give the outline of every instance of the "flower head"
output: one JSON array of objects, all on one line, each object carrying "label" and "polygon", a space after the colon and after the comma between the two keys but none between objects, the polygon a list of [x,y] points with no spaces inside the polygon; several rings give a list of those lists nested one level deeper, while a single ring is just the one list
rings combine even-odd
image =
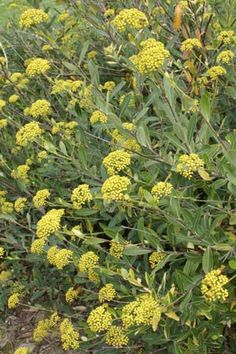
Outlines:
[{"label": "flower head", "polygon": [[235,55],[234,54],[231,50],[226,50],[221,52],[220,52],[217,57],[216,61],[218,62],[216,63],[222,63],[226,64],[230,63],[233,59]]},{"label": "flower head", "polygon": [[31,252],[37,254],[41,254],[43,253],[43,249],[46,243],[46,239],[44,238],[39,238],[41,239],[36,239],[32,242],[31,247]]},{"label": "flower head", "polygon": [[63,349],[66,350],[72,349],[77,350],[79,347],[79,332],[76,331],[73,326],[71,321],[68,319],[64,319],[61,324],[60,327],[61,340]]},{"label": "flower head", "polygon": [[163,252],[159,252],[155,251],[154,253],[153,251],[149,257],[149,262],[152,269],[156,267],[158,264],[159,263],[165,258],[166,254]]},{"label": "flower head", "polygon": [[112,239],[109,252],[110,254],[111,255],[116,258],[120,259],[122,257],[124,249],[125,249],[125,245],[124,245],[113,240]]},{"label": "flower head", "polygon": [[40,136],[41,135],[43,131],[40,127],[38,122],[31,122],[24,125],[24,126],[20,128],[16,134],[16,144],[23,147],[27,146],[30,143],[34,142],[36,138]]},{"label": "flower head", "polygon": [[30,182],[29,181],[28,176],[28,172],[30,169],[31,168],[27,165],[19,165],[16,169],[12,171],[11,176],[16,179],[19,179],[26,183]]},{"label": "flower head", "polygon": [[161,198],[170,195],[173,189],[173,187],[171,183],[165,182],[159,182],[152,188],[151,193],[156,200],[158,201]]},{"label": "flower head", "polygon": [[65,295],[66,302],[70,304],[71,304],[78,298],[80,290],[79,289],[75,289],[72,287],[70,287],[67,291]]},{"label": "flower head", "polygon": [[201,287],[201,292],[206,301],[213,302],[218,300],[222,301],[226,301],[225,300],[228,296],[228,290],[224,289],[224,285],[226,285],[229,281],[228,277],[224,275],[222,275],[222,269],[215,269],[205,275],[204,279],[202,280]]},{"label": "flower head", "polygon": [[130,8],[132,9],[124,9],[119,12],[119,13],[111,22],[116,28],[119,32],[123,32],[127,29],[132,28],[138,30],[145,28],[148,24],[148,20],[145,14],[139,10],[135,8]]},{"label": "flower head", "polygon": [[20,347],[13,353],[16,354],[29,354],[30,352],[29,353],[29,348],[25,347]]},{"label": "flower head", "polygon": [[43,74],[47,74],[46,73],[50,68],[50,64],[48,60],[46,59],[38,58],[34,58],[36,59],[32,59],[27,66],[26,70],[26,74],[30,77],[32,77]]},{"label": "flower head", "polygon": [[37,192],[33,198],[33,203],[36,208],[39,208],[44,206],[46,202],[46,200],[50,195],[51,194],[48,189],[45,189],[41,190],[37,191]]},{"label": "flower head", "polygon": [[9,309],[13,309],[19,304],[21,297],[20,293],[13,293],[8,299],[8,307]]},{"label": "flower head", "polygon": [[14,209],[15,207],[16,212],[21,212],[24,208],[27,201],[27,199],[23,197],[19,197],[15,202],[14,205]]},{"label": "flower head", "polygon": [[106,168],[107,170],[109,175],[114,175],[120,172],[125,170],[130,166],[131,162],[131,157],[130,153],[126,152],[122,150],[117,150],[112,152],[109,155],[103,159],[103,164]]},{"label": "flower head", "polygon": [[225,75],[227,73],[225,69],[221,66],[215,66],[211,67],[211,68],[207,70],[206,74],[210,77],[210,79],[214,81],[219,79],[219,77]]},{"label": "flower head", "polygon": [[40,99],[32,103],[31,107],[27,107],[24,111],[24,114],[27,115],[31,115],[33,118],[46,117],[51,113],[51,103],[44,99]]},{"label": "flower head", "polygon": [[204,165],[204,161],[196,154],[189,154],[191,155],[184,154],[179,157],[179,159],[177,167],[177,172],[179,173],[183,176],[189,179],[192,178],[194,171],[195,173],[198,169],[203,167]]},{"label": "flower head", "polygon": [[44,11],[40,9],[30,8],[23,12],[20,18],[19,24],[21,28],[22,27],[29,28],[35,25],[37,25],[48,21],[48,16]]},{"label": "flower head", "polygon": [[181,47],[182,48],[180,48],[182,52],[187,51],[191,51],[195,48],[201,48],[202,46],[202,45],[199,39],[195,38],[189,38],[182,42]]},{"label": "flower head", "polygon": [[94,124],[99,122],[101,123],[105,123],[103,124],[107,123],[108,119],[108,118],[105,114],[100,111],[96,110],[96,112],[95,110],[91,116],[90,120],[91,124]]},{"label": "flower head", "polygon": [[64,215],[64,209],[52,209],[46,213],[38,222],[37,225],[36,234],[38,238],[46,238],[50,235],[60,230],[61,224],[60,224],[62,216]]},{"label": "flower head", "polygon": [[112,322],[112,316],[108,310],[108,309],[103,306],[100,306],[91,311],[87,320],[88,325],[91,331],[97,333],[104,331],[105,331],[111,326]]},{"label": "flower head", "polygon": [[107,284],[99,290],[98,295],[99,302],[101,302],[112,301],[116,296],[116,290],[114,288],[113,284],[109,283],[110,284]]},{"label": "flower head", "polygon": [[85,203],[90,201],[92,200],[92,196],[88,185],[86,184],[84,184],[80,185],[72,191],[71,200],[73,204],[73,208],[76,209],[80,209]]},{"label": "flower head", "polygon": [[107,201],[120,201],[126,199],[125,193],[126,193],[128,188],[131,183],[129,179],[129,178],[117,175],[114,175],[110,177],[103,183],[102,189],[103,199]]},{"label": "flower head", "polygon": [[121,327],[112,325],[108,330],[105,336],[105,343],[109,345],[118,348],[120,348],[127,345],[128,343],[128,338],[123,328]]}]

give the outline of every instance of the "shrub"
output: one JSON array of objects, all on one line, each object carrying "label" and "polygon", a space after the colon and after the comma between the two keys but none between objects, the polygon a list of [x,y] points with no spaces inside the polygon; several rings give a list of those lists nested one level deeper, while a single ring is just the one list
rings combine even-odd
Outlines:
[{"label": "shrub", "polygon": [[[110,353],[116,348],[119,353],[212,353],[233,352],[233,335],[236,321],[235,304],[235,271],[236,179],[235,86],[234,61],[236,38],[232,2],[214,1],[101,1],[62,1],[55,9],[49,9],[40,2],[35,2],[35,8],[11,3],[10,10],[12,16],[2,37],[0,65],[1,150],[0,154],[1,286],[0,302],[2,307],[8,306],[6,315],[39,308],[44,315],[32,328],[32,342],[39,348],[47,338],[56,346],[60,337],[63,350]],[[16,345],[17,352],[30,350]]]}]

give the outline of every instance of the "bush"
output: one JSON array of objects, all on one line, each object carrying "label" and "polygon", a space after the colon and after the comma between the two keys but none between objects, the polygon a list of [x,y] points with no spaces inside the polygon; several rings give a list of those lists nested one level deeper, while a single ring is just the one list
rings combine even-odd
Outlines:
[{"label": "bush", "polygon": [[54,9],[47,8],[46,2],[35,2],[35,8],[29,8],[20,2],[10,4],[11,19],[1,39],[1,136],[0,214],[1,226],[1,306],[7,316],[13,312],[20,318],[23,311],[36,313],[28,343],[15,341],[16,353],[38,352],[48,342],[52,351],[59,353],[59,338],[63,349],[77,352],[118,353],[234,353],[235,317],[235,272],[236,178],[235,87],[234,60],[236,43],[234,1],[112,1],[61,1]]}]

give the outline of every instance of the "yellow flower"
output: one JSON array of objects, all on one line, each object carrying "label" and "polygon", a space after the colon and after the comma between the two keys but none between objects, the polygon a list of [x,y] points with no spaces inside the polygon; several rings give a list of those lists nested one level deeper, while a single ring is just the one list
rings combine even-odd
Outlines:
[{"label": "yellow flower", "polygon": [[97,52],[95,50],[88,52],[88,54],[87,55],[88,59],[92,60],[93,59],[97,56]]},{"label": "yellow flower", "polygon": [[101,306],[100,306],[91,311],[88,317],[87,322],[89,327],[91,331],[97,333],[108,330],[112,323],[112,317],[110,313],[107,308],[106,309],[103,305]]},{"label": "yellow flower", "polygon": [[3,99],[0,99],[0,109],[1,111],[6,104],[6,100],[5,102]]},{"label": "yellow flower", "polygon": [[110,255],[111,255],[116,258],[120,259],[123,255],[123,252],[125,248],[125,245],[122,244],[115,241],[111,241],[110,249],[109,251]]},{"label": "yellow flower", "polygon": [[73,252],[71,250],[63,249],[58,249],[57,246],[53,246],[51,247],[50,247],[47,254],[47,258],[50,264],[54,265],[55,266],[59,269],[63,269],[65,266],[71,263],[72,259]]},{"label": "yellow flower", "polygon": [[92,200],[92,196],[91,193],[87,184],[84,184],[80,185],[72,191],[71,200],[73,204],[73,208],[76,209],[80,209],[85,203],[90,201]]},{"label": "yellow flower", "polygon": [[33,198],[33,203],[36,208],[39,208],[44,206],[46,202],[46,200],[50,195],[51,194],[48,189],[42,189],[44,190],[39,190]]},{"label": "yellow flower", "polygon": [[129,153],[122,150],[117,150],[113,152],[112,152],[106,157],[103,160],[103,164],[107,170],[109,175],[114,175],[122,171],[125,171],[130,166],[131,162],[131,156]]},{"label": "yellow flower", "polygon": [[191,179],[193,175],[193,173],[197,171],[198,169],[203,167],[204,166],[204,162],[202,159],[201,160],[197,154],[189,154],[191,155],[184,154],[179,157],[179,162],[177,166],[177,172],[181,174],[183,176],[189,179]]},{"label": "yellow flower", "polygon": [[11,277],[12,273],[9,271],[1,271],[0,274],[0,282],[4,282],[8,281]]},{"label": "yellow flower", "polygon": [[65,22],[70,16],[70,14],[69,13],[65,11],[66,12],[61,13],[58,18],[59,21],[61,22]]},{"label": "yellow flower", "polygon": [[104,13],[104,17],[109,18],[107,17],[111,17],[115,15],[115,10],[113,9],[107,9]]},{"label": "yellow flower", "polygon": [[152,188],[151,193],[156,200],[158,201],[161,198],[170,195],[173,189],[173,187],[171,183],[165,182],[159,182]]},{"label": "yellow flower", "polygon": [[46,239],[44,238],[39,238],[41,239],[36,239],[32,242],[31,247],[31,252],[37,254],[41,254],[43,253],[43,249],[46,243]]},{"label": "yellow flower", "polygon": [[61,219],[64,214],[64,209],[53,209],[49,211],[38,221],[36,230],[36,234],[38,238],[46,238],[52,234],[60,230],[61,226],[60,221],[61,223]]},{"label": "yellow flower", "polygon": [[159,263],[165,258],[166,254],[164,252],[160,252],[154,251],[156,252],[152,252],[152,253],[149,257],[149,262],[152,269],[156,267],[157,264],[158,266],[158,262]]},{"label": "yellow flower", "polygon": [[126,193],[128,188],[131,184],[129,178],[121,176],[115,175],[110,177],[103,183],[103,185],[101,191],[102,191],[103,199],[107,201],[120,201],[128,198],[125,194]]},{"label": "yellow flower", "polygon": [[215,66],[211,67],[211,68],[207,70],[206,74],[210,77],[210,79],[214,81],[218,79],[221,76],[225,75],[227,73],[225,69],[221,66]]},{"label": "yellow flower", "polygon": [[2,56],[0,58],[0,65],[4,65],[6,62],[6,58]]},{"label": "yellow flower", "polygon": [[13,203],[5,201],[1,206],[1,212],[4,213],[12,213],[14,208],[14,207]]},{"label": "yellow flower", "polygon": [[79,261],[78,266],[80,272],[87,272],[91,269],[92,269],[97,266],[98,266],[99,257],[92,251],[89,251],[87,252],[81,256]]},{"label": "yellow flower", "polygon": [[49,331],[51,328],[50,324],[50,320],[48,319],[44,319],[46,320],[41,320],[38,322],[36,327],[33,332],[33,339],[34,341],[39,343],[48,335]]},{"label": "yellow flower", "polygon": [[0,129],[1,129],[7,126],[8,122],[7,119],[0,119]]},{"label": "yellow flower", "polygon": [[33,77],[37,75],[44,74],[50,69],[50,64],[48,60],[46,59],[38,58],[36,58],[31,60],[26,69],[26,73],[29,77]]},{"label": "yellow flower", "polygon": [[29,353],[29,348],[25,347],[20,347],[13,353],[16,354],[29,354],[30,352]]},{"label": "yellow flower", "polygon": [[131,302],[124,306],[122,310],[121,319],[125,328],[127,328],[133,325],[152,325],[154,320],[159,321],[161,317],[162,310],[158,301],[155,300],[152,296],[148,294],[144,294],[137,297],[136,301]]},{"label": "yellow flower", "polygon": [[9,309],[13,309],[19,304],[21,297],[20,293],[13,293],[8,299],[8,307]]},{"label": "yellow flower", "polygon": [[30,115],[35,118],[43,117],[47,117],[51,112],[51,103],[44,99],[40,99],[32,103],[31,107],[27,107],[24,111],[25,116],[26,115]]},{"label": "yellow flower", "polygon": [[4,255],[5,251],[3,247],[0,247],[0,257],[1,259]]},{"label": "yellow flower", "polygon": [[70,304],[71,304],[77,299],[79,295],[80,289],[75,289],[72,287],[70,287],[67,291],[65,295],[66,302]]},{"label": "yellow flower", "polygon": [[207,273],[202,281],[201,286],[201,292],[206,301],[213,302],[218,300],[223,301],[225,301],[229,294],[227,289],[224,289],[224,285],[226,285],[229,281],[228,277],[224,275],[220,274],[222,273],[222,269],[220,268],[218,269],[212,270],[211,272]]},{"label": "yellow flower", "polygon": [[124,122],[122,125],[123,128],[131,132],[135,132],[136,128],[134,123],[130,122]]},{"label": "yellow flower", "polygon": [[133,55],[133,56],[129,58],[139,72],[143,74],[148,73],[154,72],[161,68],[164,64],[165,59],[169,57],[169,51],[165,49],[164,44],[151,38],[149,39],[144,41],[140,43],[141,48],[142,48],[140,52],[136,55]]},{"label": "yellow flower", "polygon": [[234,31],[233,30],[229,30],[227,31],[221,31],[219,35],[217,36],[217,40],[221,42],[223,42],[223,44],[231,44],[231,43],[235,44],[236,42],[236,36]]},{"label": "yellow flower", "polygon": [[125,333],[123,328],[118,326],[111,326],[108,330],[105,336],[105,340],[106,344],[118,348],[120,348],[127,345],[128,343],[128,338],[126,334]]},{"label": "yellow flower", "polygon": [[54,49],[53,48],[51,45],[46,44],[42,46],[42,51],[47,52]]},{"label": "yellow flower", "polygon": [[38,153],[37,156],[39,162],[40,162],[47,158],[48,156],[48,155],[47,151],[42,151]]},{"label": "yellow flower", "polygon": [[19,99],[20,98],[19,95],[13,94],[15,95],[11,95],[8,100],[10,104],[11,103],[16,103]]},{"label": "yellow flower", "polygon": [[95,111],[94,111],[90,119],[91,124],[94,124],[98,122],[106,124],[108,120],[108,117],[103,113],[97,110]]},{"label": "yellow flower", "polygon": [[114,81],[108,81],[104,83],[103,88],[105,90],[110,91],[114,90],[114,89],[116,85]]},{"label": "yellow flower", "polygon": [[24,125],[24,126],[20,128],[16,134],[16,144],[23,147],[27,146],[30,143],[34,142],[36,138],[40,136],[42,134],[43,130],[44,129],[41,129],[38,122],[31,122]]},{"label": "yellow flower", "polygon": [[19,179],[26,183],[28,183],[29,179],[28,178],[28,172],[30,169],[31,168],[27,165],[19,165],[16,169],[12,171],[11,176],[16,179]]},{"label": "yellow flower", "polygon": [[25,207],[25,205],[27,201],[27,199],[22,197],[19,197],[14,203],[14,207],[16,211],[17,212],[21,212]]},{"label": "yellow flower", "polygon": [[62,346],[63,349],[66,350],[72,349],[77,350],[79,347],[79,332],[75,331],[75,330],[70,320],[68,319],[64,319],[61,324],[60,326],[60,330]]},{"label": "yellow flower", "polygon": [[138,30],[145,28],[148,24],[148,20],[145,14],[137,9],[136,8],[133,8],[129,9],[125,9],[121,10],[117,16],[111,21],[112,25],[114,25],[119,32],[123,32],[127,29],[132,28]]},{"label": "yellow flower", "polygon": [[111,301],[115,298],[117,294],[115,288],[114,290],[113,284],[109,283],[110,284],[107,284],[99,290],[98,295],[99,302],[103,303],[101,302]]},{"label": "yellow flower", "polygon": [[225,50],[218,54],[217,59],[216,58],[217,63],[223,63],[227,64],[231,62],[232,61],[234,57],[234,53],[230,50]]},{"label": "yellow flower", "polygon": [[182,52],[187,51],[191,51],[195,48],[201,48],[202,46],[201,41],[200,43],[199,39],[195,38],[189,38],[182,42],[181,47],[182,48],[180,48]]},{"label": "yellow flower", "polygon": [[20,19],[19,23],[20,27],[30,28],[31,26],[40,24],[48,21],[48,16],[44,11],[40,9],[30,8],[23,12],[20,18]]},{"label": "yellow flower", "polygon": [[23,78],[24,75],[22,73],[16,72],[14,73],[12,73],[10,77],[10,80],[15,83],[16,82]]}]

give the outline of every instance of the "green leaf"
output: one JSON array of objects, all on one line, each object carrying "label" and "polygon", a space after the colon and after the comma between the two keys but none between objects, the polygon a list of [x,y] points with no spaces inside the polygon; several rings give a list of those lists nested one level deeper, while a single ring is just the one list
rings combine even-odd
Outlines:
[{"label": "green leaf", "polygon": [[149,133],[149,131],[145,125],[142,125],[137,128],[136,137],[138,141],[140,144],[141,145],[145,147],[150,147],[151,145]]},{"label": "green leaf", "polygon": [[88,39],[85,43],[84,41],[83,47],[80,54],[79,59],[79,65],[81,64],[85,56],[89,46],[90,42]]},{"label": "green leaf", "polygon": [[204,118],[208,121],[210,121],[211,111],[211,103],[209,97],[207,93],[204,93],[202,97],[201,96],[200,105],[200,111]]},{"label": "green leaf", "polygon": [[213,267],[213,256],[212,251],[210,247],[207,247],[203,255],[202,262],[202,267],[204,272],[207,273],[211,271]]},{"label": "green leaf", "polygon": [[134,256],[140,255],[147,254],[151,252],[151,250],[139,247],[135,245],[127,245],[125,248],[124,252],[123,252],[125,255]]},{"label": "green leaf", "polygon": [[234,270],[236,270],[236,260],[230,260],[229,263],[229,267]]}]

